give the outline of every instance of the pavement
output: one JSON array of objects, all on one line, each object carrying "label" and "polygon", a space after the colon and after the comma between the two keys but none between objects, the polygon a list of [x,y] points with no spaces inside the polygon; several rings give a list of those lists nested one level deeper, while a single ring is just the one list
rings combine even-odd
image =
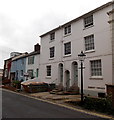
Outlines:
[{"label": "pavement", "polygon": [[114,116],[110,115],[108,115],[101,113],[93,111],[88,110],[83,108],[79,106],[75,106],[67,103],[70,101],[80,101],[81,99],[81,95],[63,95],[51,94],[48,92],[31,93],[27,93],[23,91],[22,93],[21,91],[21,94],[26,95],[39,100],[39,99],[45,102],[47,102],[61,106],[67,107],[67,108],[75,110],[80,112],[89,114],[102,117],[104,118],[108,118],[112,120],[114,120]]},{"label": "pavement", "polygon": [[57,103],[64,103],[66,101],[72,101],[70,100],[80,101],[80,95],[61,95],[51,94],[48,92],[42,92],[40,93],[30,93],[29,95],[33,97],[40,98],[45,100],[49,100]]}]

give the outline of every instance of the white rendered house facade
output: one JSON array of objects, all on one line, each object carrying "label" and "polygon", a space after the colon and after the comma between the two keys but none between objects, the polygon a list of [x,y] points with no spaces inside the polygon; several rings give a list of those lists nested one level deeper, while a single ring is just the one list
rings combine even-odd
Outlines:
[{"label": "white rendered house facade", "polygon": [[75,84],[80,88],[81,84],[80,79],[80,63],[78,59],[78,55],[82,50],[86,54],[86,58],[84,62],[85,69],[84,70],[84,93],[87,94],[92,94],[97,95],[98,92],[106,92],[106,85],[104,84],[113,84],[114,82],[113,73],[114,75],[113,65],[112,42],[113,40],[111,28],[111,22],[109,22],[111,18],[110,16],[112,10],[113,2],[110,2],[77,18],[44,34],[40,36],[41,38],[41,45],[40,66],[40,72],[39,77],[40,81],[43,81],[51,83],[56,83],[57,85],[61,84],[66,88],[68,88],[74,84]]},{"label": "white rendered house facade", "polygon": [[26,74],[28,74],[28,78],[37,78],[38,80],[39,75],[39,71],[40,57],[40,45],[38,44],[37,43],[34,47],[35,50],[27,55],[26,60]]}]

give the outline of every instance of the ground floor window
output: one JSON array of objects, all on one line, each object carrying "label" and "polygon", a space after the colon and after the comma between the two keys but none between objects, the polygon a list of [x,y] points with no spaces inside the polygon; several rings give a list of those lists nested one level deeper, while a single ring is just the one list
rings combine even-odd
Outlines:
[{"label": "ground floor window", "polygon": [[33,78],[33,70],[31,69],[27,71],[28,74],[30,78]]},{"label": "ground floor window", "polygon": [[51,65],[47,66],[46,65],[47,71],[47,76],[51,76]]},{"label": "ground floor window", "polygon": [[90,61],[91,69],[91,76],[102,76],[102,69],[101,60],[92,60],[94,61]]}]

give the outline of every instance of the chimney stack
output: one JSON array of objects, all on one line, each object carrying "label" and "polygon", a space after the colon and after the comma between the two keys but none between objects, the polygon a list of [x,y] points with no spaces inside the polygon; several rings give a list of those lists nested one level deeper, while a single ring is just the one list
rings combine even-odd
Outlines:
[{"label": "chimney stack", "polygon": [[40,53],[40,45],[37,43],[38,44],[34,45],[34,50],[36,53],[36,51]]}]

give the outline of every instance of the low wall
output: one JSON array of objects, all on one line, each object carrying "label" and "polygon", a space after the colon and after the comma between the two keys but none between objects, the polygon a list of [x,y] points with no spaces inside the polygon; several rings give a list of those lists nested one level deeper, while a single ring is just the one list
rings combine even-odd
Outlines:
[{"label": "low wall", "polygon": [[114,85],[110,85],[106,84],[107,95],[111,95],[112,101],[112,105],[114,108]]}]

